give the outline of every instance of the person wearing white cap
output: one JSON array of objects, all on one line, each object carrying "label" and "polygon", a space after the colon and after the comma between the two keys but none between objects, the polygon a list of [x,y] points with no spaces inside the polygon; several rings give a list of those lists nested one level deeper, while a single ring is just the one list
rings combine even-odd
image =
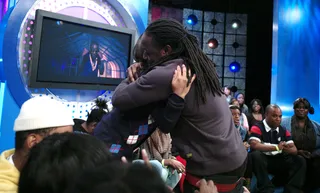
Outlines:
[{"label": "person wearing white cap", "polygon": [[4,151],[0,156],[0,192],[12,193],[16,193],[18,189],[18,183],[20,172],[24,165],[28,157],[28,154],[31,148],[38,143],[45,137],[52,134],[57,133],[72,132],[74,123],[71,114],[62,103],[52,99],[39,97],[28,99],[21,107],[20,112],[14,123],[15,139],[15,149]]}]

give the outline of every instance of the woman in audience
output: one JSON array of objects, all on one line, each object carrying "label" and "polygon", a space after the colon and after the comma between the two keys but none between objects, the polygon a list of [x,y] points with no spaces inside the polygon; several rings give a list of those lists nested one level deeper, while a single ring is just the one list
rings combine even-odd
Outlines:
[{"label": "woman in audience", "polygon": [[264,117],[264,110],[262,104],[262,102],[258,99],[253,99],[250,104],[249,109],[249,111],[247,115],[249,125],[249,129],[251,129],[251,127],[257,123],[259,123],[263,121]]},{"label": "woman in audience", "polygon": [[[242,112],[240,116],[240,125],[248,131],[249,131],[249,127],[248,123],[247,116]],[[240,106],[239,101],[234,98],[232,98],[229,104],[232,105],[238,106],[240,109]]]},{"label": "woman in audience", "polygon": [[[180,178],[179,173],[185,172],[185,166],[181,162],[177,161],[175,157],[171,155],[171,138],[170,134],[163,133],[160,129],[156,129],[156,131],[147,139],[145,143],[140,146],[140,149],[145,149],[151,161],[152,166],[157,169],[160,174],[161,174],[162,178],[169,187],[174,188],[178,183]],[[135,163],[143,163],[142,160],[135,160]]]},{"label": "woman in audience", "polygon": [[224,93],[227,99],[227,101],[229,104],[232,98],[231,91],[231,86],[225,86],[224,89]]},{"label": "woman in audience", "polygon": [[298,154],[302,156],[306,159],[307,163],[307,173],[306,188],[307,192],[315,189],[320,187],[319,179],[320,171],[320,125],[316,122],[312,120],[308,117],[308,113],[314,114],[314,109],[306,98],[299,98],[294,101],[293,107],[294,111],[294,115],[291,117],[282,119],[282,124],[287,130],[291,131],[294,142],[298,150]]},{"label": "woman in audience", "polygon": [[24,168],[22,169],[19,181],[19,186],[18,193],[63,193],[69,184],[73,183],[75,177],[85,169],[92,169],[98,167],[111,161],[112,159],[108,149],[106,148],[105,144],[92,136],[72,133],[66,133],[62,134],[55,134],[48,137],[31,149],[27,162]]},{"label": "woman in audience", "polygon": [[241,112],[245,114],[249,113],[248,112],[248,108],[246,104],[245,103],[245,97],[243,93],[239,92],[235,95],[235,97],[238,101],[240,105]]}]

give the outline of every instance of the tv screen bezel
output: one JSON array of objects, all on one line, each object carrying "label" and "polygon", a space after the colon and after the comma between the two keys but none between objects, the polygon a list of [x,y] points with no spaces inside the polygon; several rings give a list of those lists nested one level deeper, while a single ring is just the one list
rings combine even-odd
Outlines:
[{"label": "tv screen bezel", "polygon": [[67,22],[78,25],[83,25],[88,27],[101,29],[118,33],[126,34],[131,36],[130,53],[128,58],[129,60],[128,66],[133,63],[133,49],[135,42],[135,31],[131,29],[118,27],[113,26],[97,22],[86,20],[79,18],[74,17],[56,13],[46,11],[38,9],[36,12],[34,33],[35,35],[32,48],[32,57],[29,70],[30,75],[28,85],[31,88],[51,88],[83,90],[112,90],[116,88],[118,84],[120,84],[123,79],[105,78],[110,80],[110,84],[82,83],[56,82],[40,81],[37,80],[39,64],[39,58],[41,47],[41,40],[42,36],[43,22],[44,18],[59,20],[63,22]]}]

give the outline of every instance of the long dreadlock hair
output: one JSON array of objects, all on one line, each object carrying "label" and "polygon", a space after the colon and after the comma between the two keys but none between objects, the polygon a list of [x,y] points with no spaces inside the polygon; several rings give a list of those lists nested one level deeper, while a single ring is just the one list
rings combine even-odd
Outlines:
[{"label": "long dreadlock hair", "polygon": [[197,97],[198,103],[200,98],[203,103],[207,102],[206,101],[206,94],[209,90],[214,96],[217,95],[221,96],[223,92],[220,85],[217,73],[215,68],[215,64],[206,56],[199,46],[198,42],[196,37],[189,33],[178,21],[171,19],[159,19],[150,24],[145,31],[146,35],[151,36],[153,45],[160,49],[164,48],[166,45],[170,45],[172,49],[172,52],[149,66],[148,70],[150,70],[156,66],[173,59],[182,58],[184,61],[186,66],[191,69],[192,73],[195,73],[197,77],[195,81]]}]

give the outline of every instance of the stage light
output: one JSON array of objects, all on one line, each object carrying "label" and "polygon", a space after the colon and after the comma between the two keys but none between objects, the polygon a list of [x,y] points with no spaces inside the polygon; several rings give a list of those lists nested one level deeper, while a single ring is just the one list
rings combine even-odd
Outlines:
[{"label": "stage light", "polygon": [[234,73],[239,72],[241,67],[239,63],[235,61],[231,63],[230,62],[229,69],[230,71]]},{"label": "stage light", "polygon": [[214,38],[210,38],[212,39],[208,40],[208,42],[207,42],[209,47],[213,49],[217,48],[219,44],[217,40]]},{"label": "stage light", "polygon": [[187,19],[187,23],[190,25],[196,25],[198,21],[197,15],[196,17],[194,14],[190,14],[192,15],[189,15]]},{"label": "stage light", "polygon": [[231,24],[232,28],[236,29],[240,28],[242,24],[240,20],[239,19],[235,19],[233,20],[232,20]]},{"label": "stage light", "polygon": [[212,19],[211,22],[212,25],[215,25],[219,22],[215,19]]},{"label": "stage light", "polygon": [[302,17],[302,13],[301,9],[300,9],[296,7],[297,8],[288,9],[286,12],[285,17],[286,21],[293,24],[294,23],[296,23],[300,21]]},{"label": "stage light", "polygon": [[235,42],[232,44],[232,47],[236,49],[240,46],[239,43]]}]

